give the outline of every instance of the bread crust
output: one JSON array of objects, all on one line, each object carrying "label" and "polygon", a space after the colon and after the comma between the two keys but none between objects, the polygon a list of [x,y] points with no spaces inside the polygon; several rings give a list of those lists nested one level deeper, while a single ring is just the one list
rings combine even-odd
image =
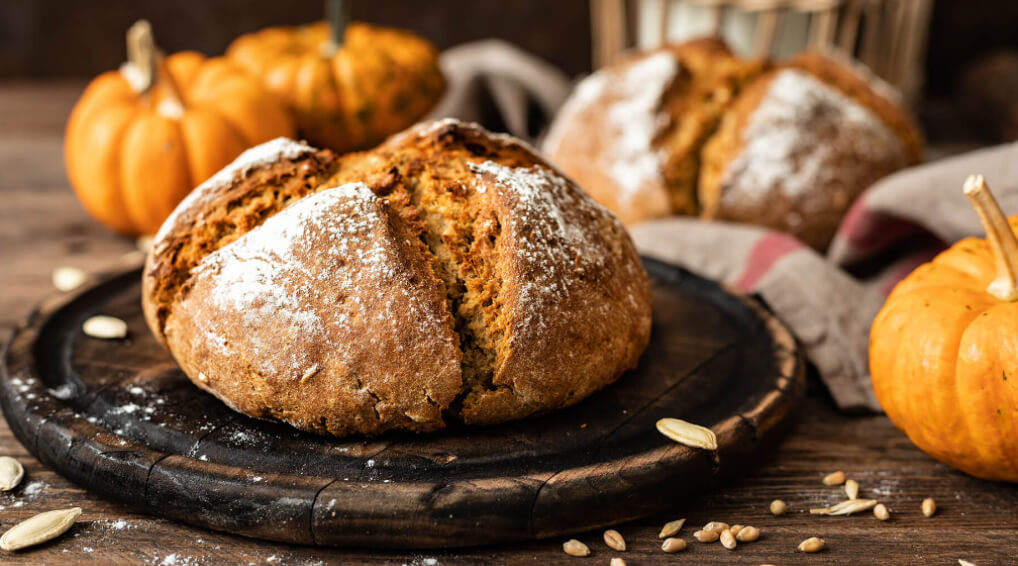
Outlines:
[{"label": "bread crust", "polygon": [[[750,223],[788,232],[818,250],[825,249],[850,205],[873,181],[921,160],[922,140],[916,125],[893,98],[893,89],[865,71],[818,53],[804,53],[779,66],[768,61],[739,59],[718,39],[700,39],[632,55],[583,79],[556,117],[543,146],[550,159],[629,225],[674,214]],[[779,120],[783,138],[774,143],[767,127],[750,128],[757,113],[776,114],[769,88],[795,70],[814,84],[802,89],[801,98],[782,101],[791,118]],[[613,120],[619,109],[631,108],[648,89],[656,93],[648,104],[639,105],[640,116],[652,118],[658,126],[637,151],[627,151],[626,139],[647,128],[632,128],[633,119]],[[632,70],[662,57],[676,63],[669,83],[642,85]],[[636,183],[630,169],[615,167],[616,161],[645,163],[655,174],[642,173]],[[853,118],[846,132],[837,132],[839,120]],[[775,172],[766,184],[753,171]],[[805,175],[813,176],[809,188],[801,187]],[[872,136],[873,151],[867,149],[866,136]],[[802,164],[818,165],[814,173]]]},{"label": "bread crust", "polygon": [[[284,420],[301,429],[334,434],[378,434],[392,429],[422,431],[439,429],[451,419],[476,424],[503,422],[572,405],[636,365],[650,334],[650,287],[633,245],[619,221],[521,143],[453,120],[415,126],[372,151],[338,158],[312,149],[248,168],[186,203],[156,240],[146,267],[143,300],[149,325],[195,383],[247,415]],[[209,217],[224,221],[224,209],[256,211],[257,220],[241,214],[225,229],[209,230]],[[250,208],[269,196],[289,195],[286,204]],[[215,237],[199,247],[192,242],[210,234]]]},{"label": "bread crust", "polygon": [[698,192],[704,218],[751,223],[790,233],[818,251],[828,247],[845,212],[864,190],[879,179],[918,161],[921,150],[918,134],[908,117],[890,102],[876,94],[862,78],[840,64],[817,54],[808,54],[767,73],[750,83],[726,114],[717,132],[703,148]]}]

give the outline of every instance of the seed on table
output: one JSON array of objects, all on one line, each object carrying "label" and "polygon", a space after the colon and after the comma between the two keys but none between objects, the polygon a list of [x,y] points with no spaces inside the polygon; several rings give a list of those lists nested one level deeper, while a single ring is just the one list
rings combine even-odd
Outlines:
[{"label": "seed on table", "polygon": [[21,481],[24,475],[24,467],[15,459],[8,456],[4,456],[0,458],[0,491],[9,491],[15,488]]},{"label": "seed on table", "polygon": [[736,539],[729,529],[724,529],[719,536],[722,546],[729,550],[734,550],[737,545]]},{"label": "seed on table", "polygon": [[662,528],[658,536],[661,539],[667,538],[672,536],[679,532],[687,519],[683,518],[667,522]]},{"label": "seed on table", "polygon": [[733,536],[738,536],[739,532],[744,528],[744,526],[739,524],[735,524],[730,527],[729,528]]},{"label": "seed on table", "polygon": [[620,533],[612,528],[604,532],[603,536],[605,544],[612,549],[621,552],[626,550],[626,544],[624,539]]},{"label": "seed on table", "polygon": [[664,552],[669,553],[673,553],[685,550],[687,545],[686,541],[684,539],[669,537],[664,540],[661,547]]},{"label": "seed on table", "polygon": [[571,556],[582,557],[589,556],[590,552],[589,547],[583,543],[575,539],[571,539],[563,543],[563,549],[565,553]]},{"label": "seed on table", "polygon": [[699,530],[694,533],[693,536],[696,540],[702,543],[711,543],[717,541],[719,538],[719,533],[715,531]]},{"label": "seed on table", "polygon": [[17,550],[52,540],[67,531],[73,524],[82,511],[78,506],[70,509],[55,510],[41,513],[19,523],[0,536],[0,549],[10,551]]},{"label": "seed on table", "polygon": [[973,563],[965,560],[959,559],[959,562],[958,560],[960,566],[977,566]]},{"label": "seed on table", "polygon": [[610,560],[610,566],[627,566],[626,562],[621,558],[617,557],[615,557]]},{"label": "seed on table", "polygon": [[759,539],[760,535],[760,531],[758,528],[751,526],[746,526],[736,535],[736,539],[741,542],[753,542]]},{"label": "seed on table", "polygon": [[657,421],[656,426],[661,433],[676,442],[690,447],[711,450],[718,450],[716,435],[711,429],[674,418],[664,418]]},{"label": "seed on table", "polygon": [[817,537],[811,537],[799,543],[798,550],[808,553],[813,553],[821,551],[825,548],[825,541]]},{"label": "seed on table", "polygon": [[55,288],[62,292],[69,292],[83,285],[88,279],[88,274],[80,269],[72,267],[60,267],[55,269],[52,275],[52,282]]},{"label": "seed on table", "polygon": [[783,515],[787,510],[787,504],[783,500],[777,499],[770,502],[770,511],[773,515],[778,516]]},{"label": "seed on table", "polygon": [[884,504],[879,504],[874,507],[873,512],[874,516],[881,521],[885,521],[890,519],[890,514],[888,510]]},{"label": "seed on table", "polygon": [[827,486],[834,486],[843,484],[846,480],[846,476],[844,472],[840,471],[836,471],[827,475],[823,478],[822,483]]},{"label": "seed on table", "polygon": [[859,485],[855,480],[849,479],[845,483],[845,490],[846,494],[849,499],[857,499],[859,491]]},{"label": "seed on table", "polygon": [[719,533],[724,530],[729,529],[729,525],[727,523],[715,521],[711,521],[704,526],[703,530],[707,531],[711,531]]},{"label": "seed on table", "polygon": [[813,508],[809,510],[810,514],[819,515],[828,515],[832,516],[849,515],[874,508],[877,504],[877,500],[854,499],[840,502],[830,507],[824,508]]},{"label": "seed on table", "polygon": [[932,517],[937,511],[937,507],[933,498],[927,498],[923,500],[921,505],[921,509],[924,516],[928,517]]}]

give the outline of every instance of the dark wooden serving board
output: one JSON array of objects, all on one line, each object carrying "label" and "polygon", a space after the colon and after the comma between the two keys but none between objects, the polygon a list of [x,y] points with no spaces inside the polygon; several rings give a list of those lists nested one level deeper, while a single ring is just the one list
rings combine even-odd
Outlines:
[{"label": "dark wooden serving board", "polygon": [[[7,420],[19,440],[43,462],[84,487],[147,512],[201,526],[265,539],[308,544],[404,548],[449,547],[558,536],[659,513],[687,496],[708,490],[721,477],[739,473],[771,442],[804,390],[804,363],[793,338],[774,316],[752,299],[735,296],[713,283],[672,266],[646,259],[654,284],[654,324],[651,343],[636,370],[573,408],[533,419],[491,427],[453,426],[437,434],[345,439],[322,437],[239,415],[192,385],[146,329],[140,306],[140,270],[128,271],[82,291],[43,303],[13,335],[3,356],[0,395]],[[675,444],[655,431],[655,420],[669,415],[713,427],[721,445],[716,454]],[[129,323],[126,340],[98,340],[81,334],[81,322],[95,314],[115,315]]]}]

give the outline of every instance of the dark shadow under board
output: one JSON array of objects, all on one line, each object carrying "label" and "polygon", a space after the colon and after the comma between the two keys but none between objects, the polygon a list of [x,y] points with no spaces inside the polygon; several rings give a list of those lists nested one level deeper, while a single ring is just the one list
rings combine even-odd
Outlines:
[{"label": "dark shadow under board", "polygon": [[[317,545],[398,548],[454,547],[566,535],[659,513],[687,497],[712,488],[720,478],[743,472],[774,440],[804,391],[804,362],[794,339],[777,318],[752,299],[735,295],[680,268],[647,259],[645,264],[654,284],[654,324],[651,342],[637,368],[575,407],[537,418],[490,427],[453,426],[431,435],[389,434],[376,439],[323,437],[240,415],[192,385],[146,329],[140,306],[140,270],[130,270],[86,289],[45,302],[16,330],[3,354],[0,395],[5,416],[18,439],[44,463],[83,487],[144,511],[199,526],[270,540]],[[720,444],[716,454],[675,444],[657,432],[654,422],[669,415],[714,428]],[[115,316],[128,322],[129,334],[125,340],[96,340],[80,333],[82,321],[96,313]]]}]

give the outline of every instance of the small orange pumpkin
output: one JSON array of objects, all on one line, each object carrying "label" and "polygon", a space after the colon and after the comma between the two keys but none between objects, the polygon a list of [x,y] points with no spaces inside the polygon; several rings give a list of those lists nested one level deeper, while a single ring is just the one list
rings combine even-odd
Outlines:
[{"label": "small orange pumpkin", "polygon": [[128,31],[128,62],[118,71],[110,71],[93,79],[73,109],[66,128],[64,153],[68,177],[85,209],[105,225],[118,232],[131,235],[154,233],[176,205],[190,190],[230,162],[246,148],[280,136],[294,136],[295,125],[283,104],[225,58],[207,59],[197,52],[182,52],[163,58],[156,48],[148,22],[140,21]]},{"label": "small orange pumpkin", "polygon": [[308,26],[269,28],[237,38],[227,49],[227,56],[261,79],[264,86],[285,100],[296,115],[300,134],[311,142],[341,152],[371,147],[422,118],[436,104],[444,89],[445,83],[438,66],[436,50],[429,42],[409,32],[357,23],[345,27],[345,33],[332,38],[332,29],[343,29],[340,21],[333,25],[320,22]]},{"label": "small orange pumpkin", "polygon": [[966,238],[921,266],[896,286],[872,325],[870,337],[870,370],[876,395],[891,421],[925,452],[944,463],[980,478],[1018,482],[1018,238],[1018,215],[1007,220],[980,175],[966,181],[965,192],[978,213],[987,234],[987,239]]}]

